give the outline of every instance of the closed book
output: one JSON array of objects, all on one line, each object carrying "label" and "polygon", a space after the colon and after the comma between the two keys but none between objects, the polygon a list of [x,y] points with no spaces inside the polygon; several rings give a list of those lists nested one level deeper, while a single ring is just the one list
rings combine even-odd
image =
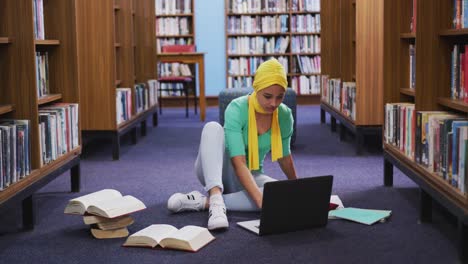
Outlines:
[{"label": "closed book", "polygon": [[358,208],[349,207],[341,209],[330,211],[329,214],[334,217],[348,220],[368,225],[371,225],[379,221],[387,219],[391,214],[391,210],[384,210],[364,209]]},{"label": "closed book", "polygon": [[125,227],[121,228],[112,230],[103,230],[96,228],[91,228],[91,233],[95,238],[99,239],[103,239],[118,238],[127,237],[129,234],[129,232],[127,228]]}]

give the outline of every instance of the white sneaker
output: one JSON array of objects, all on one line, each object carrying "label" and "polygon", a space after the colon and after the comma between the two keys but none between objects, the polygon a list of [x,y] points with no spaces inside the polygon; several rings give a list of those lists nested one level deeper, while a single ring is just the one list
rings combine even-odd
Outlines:
[{"label": "white sneaker", "polygon": [[226,208],[224,204],[221,204],[218,203],[214,204],[210,204],[209,212],[208,227],[209,230],[220,229],[229,227],[229,224],[226,213]]},{"label": "white sneaker", "polygon": [[168,210],[175,213],[186,211],[199,211],[204,210],[206,201],[206,196],[197,191],[193,191],[187,194],[177,193],[173,194],[168,200],[167,205]]}]

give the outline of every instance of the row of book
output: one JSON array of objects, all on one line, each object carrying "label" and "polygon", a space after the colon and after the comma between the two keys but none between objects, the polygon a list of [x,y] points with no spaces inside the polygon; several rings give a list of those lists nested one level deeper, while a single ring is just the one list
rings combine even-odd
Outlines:
[{"label": "row of book", "polygon": [[184,63],[174,62],[172,63],[159,63],[158,66],[158,76],[162,77],[179,76],[192,76],[192,72],[189,65]]},{"label": "row of book", "polygon": [[341,112],[346,116],[352,120],[356,120],[356,83],[354,82],[343,82],[342,86],[341,95]]},{"label": "row of book", "polygon": [[0,120],[0,190],[3,190],[12,184],[27,176],[31,173],[30,137],[30,120]]},{"label": "row of book", "polygon": [[39,124],[40,146],[40,155],[41,165],[50,163],[75,148],[79,145],[79,109],[78,104],[70,103],[56,103],[51,105],[41,107],[39,110]]},{"label": "row of book", "polygon": [[161,53],[162,51],[162,47],[168,45],[189,45],[193,44],[193,39],[190,37],[186,38],[174,37],[169,37],[167,38],[158,38],[156,41],[156,49],[157,53]]},{"label": "row of book", "polygon": [[146,83],[141,83],[135,84],[134,88],[135,94],[135,105],[136,113],[139,113],[144,111],[148,109],[152,106],[158,103],[158,95],[157,91],[158,87],[157,88],[158,84],[156,80],[148,80],[148,82]]},{"label": "row of book", "polygon": [[36,52],[36,79],[37,93],[38,97],[41,97],[46,95],[49,94],[49,74],[48,67],[49,69],[48,57],[48,53],[46,52]]},{"label": "row of book", "polygon": [[34,31],[35,39],[41,39],[41,40],[45,39],[44,20],[44,5],[43,0],[34,0],[32,1],[33,9],[33,15]]},{"label": "row of book", "polygon": [[148,80],[147,85],[148,85],[149,93],[149,107],[151,107],[157,104],[158,102],[158,84],[157,80]]},{"label": "row of book", "polygon": [[[321,58],[319,55],[309,56],[302,56],[296,55],[296,56],[292,58],[295,60],[297,67],[293,67],[293,72],[298,72],[304,74],[320,74],[321,72]],[[299,69],[299,71],[296,70]]]},{"label": "row of book", "polygon": [[227,3],[228,5],[228,9],[230,13],[238,14],[239,13],[247,13],[270,12],[286,12],[289,8],[289,1],[285,0],[231,0]]},{"label": "row of book", "polygon": [[464,194],[466,194],[467,187],[467,183],[466,179],[467,175],[468,123],[468,117],[444,111],[416,111],[414,104],[408,103],[393,103],[385,105],[385,122],[384,139],[387,144],[393,145],[403,153],[410,159],[427,169],[430,172],[440,177]]},{"label": "row of book", "polygon": [[185,96],[187,91],[188,92],[190,91],[186,90],[185,91],[184,84],[182,83],[169,83],[163,82],[165,83],[158,83],[158,90],[161,97],[183,96]]},{"label": "row of book", "polygon": [[185,35],[190,34],[189,26],[191,22],[189,22],[189,19],[185,17],[173,17],[169,18],[157,18],[156,21],[156,31],[157,35]]},{"label": "row of book", "polygon": [[322,75],[322,90],[321,92],[322,96],[322,100],[332,106],[344,115],[352,120],[356,120],[356,84],[353,82],[341,82],[341,79],[335,78],[331,78],[327,75]]},{"label": "row of book", "polygon": [[319,35],[304,35],[302,36],[293,36],[291,40],[291,52],[296,53],[320,53],[321,51],[321,39]]},{"label": "row of book", "polygon": [[228,76],[227,83],[227,88],[234,88],[251,87],[253,82],[253,77],[249,77],[239,76],[235,77],[231,76]]},{"label": "row of book", "polygon": [[132,113],[132,93],[130,88],[117,88],[116,91],[116,118],[117,124],[119,124],[126,121],[131,119]]},{"label": "row of book", "polygon": [[[269,59],[270,58],[258,57],[243,57],[239,58],[233,59],[228,59],[228,63],[227,67],[229,75],[254,75],[256,70],[260,64]],[[286,74],[288,71],[288,57],[281,56],[276,58],[284,67]]]},{"label": "row of book", "polygon": [[293,32],[306,33],[320,33],[321,29],[320,22],[320,14],[308,14],[306,15],[295,15],[291,16],[291,22],[290,20],[291,27],[291,31]]},{"label": "row of book", "polygon": [[453,28],[455,29],[468,28],[468,0],[453,0]]},{"label": "row of book", "polygon": [[301,11],[314,12],[320,12],[321,9],[320,4],[320,0],[290,0],[292,1],[291,6],[291,11],[296,11],[303,12]]},{"label": "row of book", "polygon": [[451,98],[463,100],[468,103],[468,45],[454,45],[452,49],[451,58],[451,83],[450,87],[451,91]]},{"label": "row of book", "polygon": [[[289,28],[288,23],[288,15],[270,16],[245,16],[245,15],[238,17],[228,17],[228,34],[241,34],[264,33],[283,33],[288,32]],[[320,22],[320,14],[308,14],[306,15],[295,15],[291,16],[289,24],[291,25],[291,32],[306,33],[320,33],[321,29]]]},{"label": "row of book", "polygon": [[288,15],[262,16],[257,15],[255,16],[247,16],[243,15],[239,17],[228,17],[227,26],[227,30],[228,34],[241,34],[264,33],[284,33],[289,31],[288,22]]},{"label": "row of book", "polygon": [[228,38],[228,46],[227,51],[229,55],[257,54],[264,54],[281,53],[285,53],[287,48],[289,44],[289,36],[274,37],[267,37],[257,36],[255,37],[242,37]]},{"label": "row of book", "polygon": [[149,97],[150,95],[148,86],[144,83],[139,83],[134,85],[135,97],[135,109],[137,114],[144,111],[148,109],[150,105],[149,102]]},{"label": "row of book", "polygon": [[[137,114],[146,110],[158,103],[158,82],[155,80],[148,80],[148,83],[141,83],[135,84],[133,89],[135,96],[134,100],[135,112]],[[132,116],[132,90],[129,88],[116,88],[116,118],[117,124],[119,124],[130,119]]]},{"label": "row of book", "polygon": [[[289,1],[283,0],[278,1],[274,0],[230,0],[228,4],[229,6],[229,12],[234,13],[247,13],[270,12],[285,12],[289,11]],[[320,12],[320,0],[291,0],[291,11],[296,12],[304,12],[302,11],[311,12]]]},{"label": "row of book", "polygon": [[192,13],[192,9],[191,2],[190,0],[155,0],[155,14],[158,15],[188,14]]},{"label": "row of book", "polygon": [[320,94],[320,91],[321,79],[319,75],[313,75],[311,76],[296,76],[291,78],[291,81],[290,86],[298,95],[319,94]]}]

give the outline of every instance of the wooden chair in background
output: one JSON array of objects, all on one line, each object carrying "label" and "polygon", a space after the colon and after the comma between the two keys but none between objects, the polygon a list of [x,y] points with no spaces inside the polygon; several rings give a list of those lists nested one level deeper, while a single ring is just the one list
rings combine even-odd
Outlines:
[{"label": "wooden chair in background", "polygon": [[[162,92],[175,93],[180,93],[180,95],[185,95],[185,99],[186,117],[188,117],[189,107],[189,98],[190,90],[194,91],[193,92],[194,104],[194,111],[197,115],[197,99],[196,85],[192,76],[177,76],[159,76],[158,80],[160,84],[159,95],[159,110],[162,115],[162,99],[163,101]],[[167,45],[162,47],[162,53],[186,53],[195,52],[195,45]],[[163,83],[172,84],[167,88],[161,88]],[[167,63],[175,62],[183,64],[183,61],[173,61],[169,62],[164,62]],[[181,88],[177,88],[175,84],[181,84]],[[192,86],[193,89],[188,89]]]}]

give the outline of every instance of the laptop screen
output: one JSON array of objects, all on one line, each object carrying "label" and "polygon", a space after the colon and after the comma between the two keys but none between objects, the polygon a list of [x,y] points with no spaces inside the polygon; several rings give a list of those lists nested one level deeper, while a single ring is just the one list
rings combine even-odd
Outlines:
[{"label": "laptop screen", "polygon": [[328,221],[328,213],[333,180],[333,175],[328,175],[292,180],[287,180],[271,182],[266,183],[264,187],[260,226],[260,235],[287,232],[300,230],[315,227],[325,226]]}]

